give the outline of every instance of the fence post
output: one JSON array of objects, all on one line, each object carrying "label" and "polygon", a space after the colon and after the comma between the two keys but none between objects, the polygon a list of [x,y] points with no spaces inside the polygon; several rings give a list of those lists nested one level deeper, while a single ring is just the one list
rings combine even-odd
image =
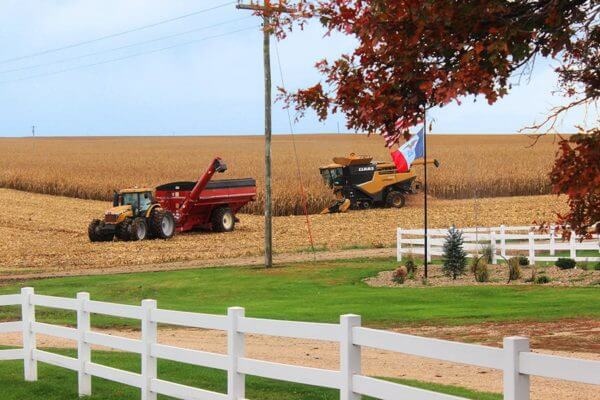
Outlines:
[{"label": "fence post", "polygon": [[26,287],[21,289],[22,301],[21,307],[23,328],[22,326],[23,340],[24,364],[24,379],[27,381],[37,381],[38,377],[37,362],[33,357],[33,352],[36,348],[36,336],[32,329],[32,323],[35,322],[35,307],[32,303],[31,298],[34,294],[34,289],[31,287]]},{"label": "fence post", "polygon": [[432,259],[431,248],[431,234],[428,230],[426,237],[427,235],[427,262],[430,263]]},{"label": "fence post", "polygon": [[530,265],[535,265],[535,247],[534,236],[534,232],[529,232],[528,236],[529,252],[529,259]]},{"label": "fence post", "polygon": [[157,394],[151,391],[151,384],[152,380],[157,378],[157,359],[151,355],[153,345],[157,343],[157,323],[151,320],[151,316],[152,310],[156,309],[157,305],[156,300],[147,299],[140,302],[143,310],[141,325],[142,332],[141,337],[143,345],[141,356],[141,365],[142,379],[141,400],[157,400]]},{"label": "fence post", "polygon": [[555,255],[555,239],[556,227],[553,223],[550,228],[550,255],[553,256]]},{"label": "fence post", "polygon": [[506,229],[505,225],[501,225],[500,227],[501,239],[501,256],[505,258],[506,256]]},{"label": "fence post", "polygon": [[399,263],[402,259],[402,228],[397,228],[397,260]]},{"label": "fence post", "polygon": [[228,375],[228,388],[227,393],[230,400],[245,399],[245,375],[238,372],[238,364],[239,358],[244,357],[245,353],[245,341],[243,333],[238,332],[238,320],[246,315],[243,307],[230,307],[228,310],[228,356],[229,360]]},{"label": "fence post", "polygon": [[496,239],[496,235],[494,231],[490,231],[490,244],[492,255],[492,264],[497,264],[497,258]]},{"label": "fence post", "polygon": [[529,352],[529,339],[522,337],[506,337],[503,342],[503,346],[505,355],[503,380],[504,392],[504,400],[530,400],[530,382],[529,375],[519,374],[519,358],[520,352]]},{"label": "fence post", "polygon": [[341,337],[340,338],[340,371],[342,376],[340,392],[340,400],[360,400],[362,396],[353,392],[353,375],[361,373],[361,347],[353,344],[353,327],[361,327],[361,316],[349,314],[340,316]]},{"label": "fence post", "polygon": [[91,396],[91,375],[85,373],[86,366],[91,360],[91,350],[90,345],[85,342],[85,334],[89,331],[91,326],[90,317],[90,313],[85,310],[85,303],[91,298],[88,292],[80,292],[76,294],[79,301],[77,313],[78,346],[78,359],[79,363],[78,378],[78,392],[79,396]]},{"label": "fence post", "polygon": [[576,257],[576,235],[575,231],[571,231],[570,239],[570,243],[569,247],[570,251],[570,258],[574,259],[575,261]]}]

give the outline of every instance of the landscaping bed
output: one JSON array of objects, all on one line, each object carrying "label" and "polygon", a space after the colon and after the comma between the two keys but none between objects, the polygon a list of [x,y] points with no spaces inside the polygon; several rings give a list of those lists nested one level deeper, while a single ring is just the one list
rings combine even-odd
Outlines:
[{"label": "landscaping bed", "polygon": [[[442,265],[433,264],[428,266],[428,279],[424,280],[423,266],[419,266],[418,270],[413,279],[408,278],[402,283],[393,281],[394,270],[383,271],[374,276],[364,280],[369,286],[378,287],[401,287],[460,286],[475,285],[479,286],[488,285],[543,285],[532,281],[534,273],[534,267],[529,266],[521,267],[522,275],[520,279],[508,282],[508,266],[503,264],[497,265],[488,265],[489,282],[477,282],[472,272],[468,271],[455,280],[443,273]],[[544,276],[549,277],[549,282],[542,284],[546,286],[580,287],[593,286],[600,288],[600,270],[585,270],[580,268],[566,269],[562,270],[555,266],[535,267],[535,277]]]}]

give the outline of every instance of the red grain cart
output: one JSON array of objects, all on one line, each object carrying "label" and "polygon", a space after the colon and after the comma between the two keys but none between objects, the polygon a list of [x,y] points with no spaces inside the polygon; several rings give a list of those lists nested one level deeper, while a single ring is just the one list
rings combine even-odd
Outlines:
[{"label": "red grain cart", "polygon": [[209,164],[208,168],[197,182],[177,182],[169,183],[156,187],[156,199],[162,207],[172,212],[175,218],[178,233],[198,229],[208,229],[218,232],[233,231],[237,221],[236,214],[245,204],[256,199],[256,182],[253,178],[219,180],[211,181],[212,176],[217,172],[222,173],[228,169],[226,165],[220,158],[216,158]]}]

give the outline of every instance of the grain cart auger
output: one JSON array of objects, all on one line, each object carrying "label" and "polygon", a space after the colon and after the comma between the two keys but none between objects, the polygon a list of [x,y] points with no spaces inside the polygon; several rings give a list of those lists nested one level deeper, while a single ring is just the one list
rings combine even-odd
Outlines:
[{"label": "grain cart auger", "polygon": [[[332,188],[337,199],[333,205],[323,210],[321,214],[344,212],[350,209],[367,209],[377,206],[400,208],[405,205],[406,195],[418,193],[422,187],[421,182],[417,180],[416,172],[412,169],[404,173],[398,173],[394,164],[390,162],[373,162],[371,156],[360,156],[353,153],[346,157],[337,157],[333,159],[334,163],[320,168],[320,174],[327,185]],[[412,165],[424,165],[423,159],[418,159]],[[438,167],[440,163],[436,160],[427,162]]]}]

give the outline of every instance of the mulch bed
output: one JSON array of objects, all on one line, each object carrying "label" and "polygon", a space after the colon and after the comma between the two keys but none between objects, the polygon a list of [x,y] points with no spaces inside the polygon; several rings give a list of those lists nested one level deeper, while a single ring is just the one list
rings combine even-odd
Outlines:
[{"label": "mulch bed", "polygon": [[[488,265],[489,277],[489,282],[481,283],[476,281],[468,266],[465,274],[454,280],[443,273],[441,265],[428,265],[428,279],[424,282],[423,275],[423,266],[419,266],[414,279],[406,279],[403,284],[397,283],[392,280],[394,271],[381,271],[377,276],[368,278],[363,281],[369,285],[375,287],[430,287],[453,286],[482,285],[531,285],[535,283],[529,281],[534,273],[532,267],[522,267],[522,278],[508,283],[508,267],[504,265]],[[600,271],[592,270],[584,270],[580,268],[562,270],[555,266],[550,267],[535,267],[536,276],[546,275],[551,281],[542,285],[547,286],[580,287],[593,286],[600,288]]]}]

